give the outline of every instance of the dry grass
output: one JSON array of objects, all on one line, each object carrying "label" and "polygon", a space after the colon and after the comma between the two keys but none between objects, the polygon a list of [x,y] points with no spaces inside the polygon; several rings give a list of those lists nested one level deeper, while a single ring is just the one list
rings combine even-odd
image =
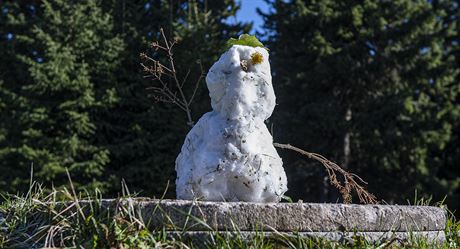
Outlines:
[{"label": "dry grass", "polygon": [[[71,189],[54,190],[48,193],[38,183],[32,183],[29,191],[22,196],[8,195],[0,205],[0,248],[94,248],[218,248],[390,248],[458,248],[460,241],[459,235],[460,223],[456,222],[453,215],[449,216],[448,225],[445,231],[447,238],[446,242],[442,244],[434,244],[423,238],[412,238],[407,241],[390,240],[386,242],[376,243],[367,241],[359,237],[354,238],[350,241],[332,242],[322,239],[305,237],[298,234],[290,235],[271,230],[272,237],[267,237],[264,231],[255,229],[256,236],[248,241],[239,231],[238,227],[234,227],[235,234],[222,234],[215,231],[209,226],[210,235],[208,239],[198,241],[194,241],[187,238],[186,234],[189,224],[182,227],[174,227],[179,233],[175,236],[168,236],[167,230],[172,228],[167,224],[154,228],[142,213],[138,205],[133,205],[133,197],[126,186],[123,186],[123,195],[116,199],[108,205],[96,189],[92,195],[87,192],[76,193]],[[206,227],[206,223],[188,212],[182,211],[191,222],[202,224]],[[167,215],[159,206],[154,208],[151,215]]]}]

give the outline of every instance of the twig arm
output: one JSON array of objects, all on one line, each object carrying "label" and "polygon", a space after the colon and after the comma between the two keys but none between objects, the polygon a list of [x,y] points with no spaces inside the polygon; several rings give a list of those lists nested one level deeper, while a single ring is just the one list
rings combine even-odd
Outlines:
[{"label": "twig arm", "polygon": [[[363,184],[367,184],[364,180],[355,174],[347,172],[335,163],[327,159],[323,156],[315,153],[308,152],[297,147],[287,144],[273,143],[274,146],[282,149],[286,149],[294,151],[299,153],[309,158],[320,162],[325,168],[328,174],[331,185],[337,188],[340,192],[345,203],[351,203],[352,201],[351,191],[354,189],[357,194],[359,199],[361,203],[370,204],[374,204],[378,203],[377,198],[373,194],[369,192],[354,179],[356,179]],[[340,173],[344,178],[343,182],[339,181],[337,178],[336,172]]]}]

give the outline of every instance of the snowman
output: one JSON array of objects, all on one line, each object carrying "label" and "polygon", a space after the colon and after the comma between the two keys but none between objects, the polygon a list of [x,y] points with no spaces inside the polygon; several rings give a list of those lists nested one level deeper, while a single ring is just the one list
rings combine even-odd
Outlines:
[{"label": "snowman", "polygon": [[271,76],[268,50],[253,36],[243,35],[238,39],[231,39],[229,48],[210,69],[206,77],[206,81],[213,110],[203,115],[187,135],[181,151],[176,160],[176,193],[178,199],[195,199],[207,201],[278,202],[287,190],[287,182],[286,175],[282,166],[282,161],[273,145],[273,139],[264,122],[273,112],[276,102]]}]

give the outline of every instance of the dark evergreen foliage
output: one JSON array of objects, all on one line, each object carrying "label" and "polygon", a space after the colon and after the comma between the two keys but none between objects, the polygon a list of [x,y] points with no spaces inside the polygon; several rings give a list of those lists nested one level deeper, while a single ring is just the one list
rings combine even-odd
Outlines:
[{"label": "dark evergreen foliage", "polygon": [[[198,59],[206,69],[217,59],[229,38],[250,30],[249,26],[238,23],[231,24],[226,20],[235,14],[239,6],[232,0],[206,1],[181,0],[133,1],[116,0],[96,1],[78,1],[71,4],[60,0],[41,1],[14,1],[2,3],[1,26],[2,58],[1,68],[0,103],[2,121],[0,127],[0,171],[13,173],[0,176],[0,190],[10,192],[27,188],[32,163],[36,180],[58,187],[67,184],[65,169],[69,169],[73,181],[79,186],[98,187],[104,191],[116,196],[123,178],[134,191],[143,191],[144,195],[161,194],[169,181],[175,183],[174,161],[188,129],[184,114],[167,104],[155,103],[147,89],[151,82],[141,76],[139,53],[147,50],[151,41],[159,39],[159,30],[162,26],[170,38],[178,40],[175,56],[179,73],[184,74],[190,69],[189,79],[196,79],[200,73]],[[211,108],[203,80],[197,92],[197,100],[192,107],[195,120]],[[14,39],[5,39],[9,33],[14,33]],[[169,188],[171,198],[175,189],[173,185]],[[188,84],[185,91],[190,91],[192,84]]]},{"label": "dark evergreen foliage", "polygon": [[[274,11],[263,14],[266,24],[266,42],[271,52],[275,86],[279,97],[279,106],[274,119],[275,135],[279,141],[291,143],[312,151],[317,151],[326,155],[367,180],[371,191],[388,202],[403,201],[414,194],[416,188],[419,193],[434,194],[441,200],[445,194],[451,195],[458,191],[460,178],[458,169],[450,168],[451,176],[445,176],[449,169],[443,165],[449,158],[455,161],[455,153],[446,154],[446,145],[450,143],[458,144],[454,128],[459,120],[459,107],[456,102],[459,91],[458,77],[459,73],[452,52],[452,39],[458,39],[458,9],[458,4],[451,1],[380,1],[376,0],[358,1],[304,1],[300,0],[288,1],[269,1]],[[322,168],[291,155],[284,156],[291,178],[291,195],[309,200],[336,201],[337,194],[324,189],[318,176]]]},{"label": "dark evergreen foliage", "polygon": [[[171,105],[155,102],[147,89],[152,83],[141,73],[139,53],[148,50],[150,42],[159,39],[159,30],[162,26],[170,38],[178,41],[175,54],[179,76],[183,77],[190,68],[189,79],[196,79],[200,73],[198,59],[206,71],[220,55],[228,39],[249,32],[249,25],[229,20],[239,8],[236,0],[85,0],[79,1],[45,0],[0,1],[0,192],[15,192],[27,189],[32,163],[36,180],[57,187],[67,184],[66,167],[79,187],[98,187],[110,195],[117,196],[123,178],[133,191],[142,191],[142,195],[160,195],[170,180],[169,197],[174,197],[174,162],[188,129],[185,114]],[[269,13],[263,13],[266,31],[262,36],[263,42],[270,50],[275,89],[279,104],[270,122],[276,142],[289,143],[332,159],[368,181],[370,191],[390,202],[401,202],[413,195],[415,190],[441,199],[445,194],[452,205],[460,203],[460,125],[460,92],[459,3],[453,0],[431,1],[407,1],[266,0],[272,7]],[[340,195],[329,186],[323,167],[292,153],[281,151],[286,166],[291,190],[287,195],[312,201],[335,201]],[[195,121],[210,109],[208,93],[202,80],[192,107],[192,117]],[[194,81],[185,86],[186,93],[191,93]],[[148,51],[149,55],[156,56],[155,51]]]},{"label": "dark evergreen foliage", "polygon": [[[175,172],[174,168],[175,160],[188,130],[186,116],[182,111],[169,104],[155,102],[147,88],[154,83],[148,79],[144,79],[141,71],[139,54],[147,50],[152,41],[161,39],[159,30],[162,26],[169,38],[178,40],[175,50],[176,67],[181,79],[190,68],[188,79],[196,80],[201,72],[196,60],[200,60],[204,68],[209,68],[221,53],[226,40],[248,30],[249,26],[238,23],[229,25],[225,20],[235,14],[238,6],[231,0],[208,1],[114,1],[116,32],[122,36],[127,47],[120,55],[123,61],[116,74],[117,103],[96,117],[100,126],[98,135],[100,143],[109,149],[111,161],[108,168],[106,177],[110,178],[111,194],[120,189],[120,183],[123,178],[134,191],[142,191],[142,195],[162,194],[169,180],[168,197],[174,197]],[[192,114],[195,121],[210,109],[210,102],[204,80],[199,86],[192,110]],[[194,80],[185,85],[185,92],[192,91],[194,84]],[[149,51],[150,55],[154,56],[154,51]]]},{"label": "dark evergreen foliage", "polygon": [[[119,53],[123,48],[122,39],[113,35],[111,14],[102,12],[97,1],[82,1],[71,5],[64,1],[43,1],[41,5],[30,4],[27,11],[39,9],[40,13],[33,25],[23,34],[12,31],[16,37],[17,46],[25,50],[13,50],[10,55],[23,71],[13,72],[24,76],[16,81],[9,79],[4,80],[13,87],[4,89],[14,95],[10,101],[21,101],[12,107],[14,116],[10,123],[12,133],[8,138],[7,147],[3,149],[5,157],[1,162],[2,171],[7,171],[10,167],[21,173],[11,175],[12,181],[4,184],[7,191],[27,186],[32,163],[34,167],[34,174],[39,179],[57,186],[67,183],[66,168],[77,182],[86,185],[100,186],[104,183],[97,181],[94,177],[103,175],[109,160],[109,151],[96,143],[96,125],[90,113],[112,102],[113,88],[109,83],[119,63]],[[11,18],[17,18],[16,13],[11,13]]]}]

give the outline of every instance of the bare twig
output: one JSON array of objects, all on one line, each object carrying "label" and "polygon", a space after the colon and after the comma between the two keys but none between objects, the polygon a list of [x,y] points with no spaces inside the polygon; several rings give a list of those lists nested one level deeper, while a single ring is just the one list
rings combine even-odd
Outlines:
[{"label": "bare twig", "polygon": [[[151,46],[156,52],[165,56],[168,62],[167,65],[162,64],[159,60],[150,57],[145,53],[141,53],[140,56],[143,61],[140,66],[143,68],[144,73],[146,73],[145,78],[151,78],[155,81],[157,85],[147,88],[148,90],[152,90],[154,94],[153,97],[156,101],[170,103],[174,104],[186,113],[187,119],[187,124],[192,127],[194,124],[190,107],[196,94],[199,84],[203,78],[203,68],[200,60],[196,60],[200,67],[200,74],[194,85],[192,93],[188,98],[184,91],[184,85],[188,80],[190,69],[188,69],[186,75],[181,79],[179,79],[178,74],[174,60],[173,49],[174,45],[178,42],[174,41],[169,41],[166,36],[162,27],[160,30],[162,41],[156,41],[152,42]],[[165,77],[169,79],[169,81],[165,81]]]},{"label": "bare twig", "polygon": [[[200,75],[195,84],[195,86],[192,94],[188,102],[188,104],[189,106],[192,102],[196,94],[197,88],[198,90],[199,83],[202,79],[204,75],[203,72],[204,72],[202,64],[200,60],[197,60],[198,65],[199,63],[201,73],[200,74]],[[188,74],[187,75],[188,77]]]},{"label": "bare twig", "polygon": [[[367,191],[361,184],[368,184],[364,180],[355,174],[347,172],[335,163],[318,154],[305,151],[292,145],[288,144],[273,143],[274,146],[279,148],[292,150],[306,156],[311,159],[319,161],[325,168],[329,176],[330,183],[339,190],[342,196],[345,203],[352,203],[352,198],[351,194],[352,190],[355,190],[361,203],[370,204],[376,204],[377,200],[375,196]],[[339,181],[337,177],[336,172],[340,173],[344,178],[343,182]]]}]

